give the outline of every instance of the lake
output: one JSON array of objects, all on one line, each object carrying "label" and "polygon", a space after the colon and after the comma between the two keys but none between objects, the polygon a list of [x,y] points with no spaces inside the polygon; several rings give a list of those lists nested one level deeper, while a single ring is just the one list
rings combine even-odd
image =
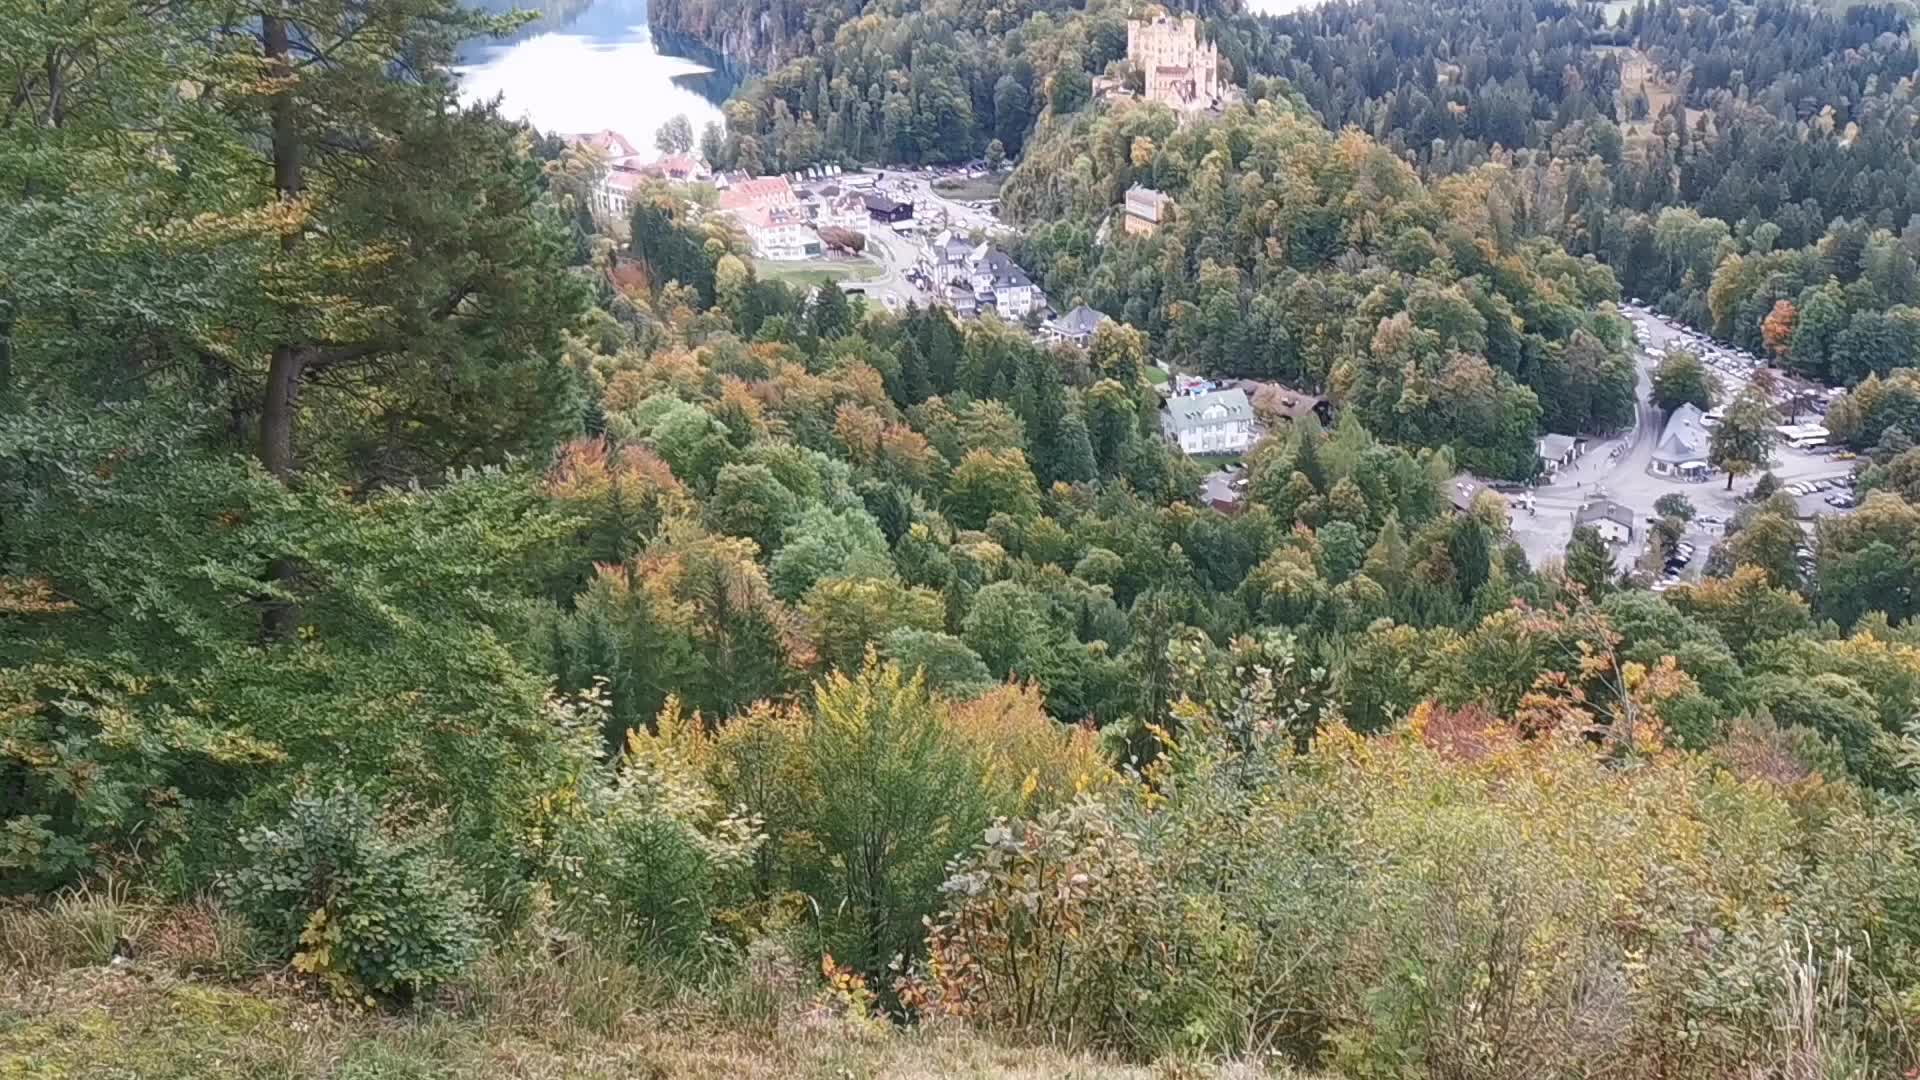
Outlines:
[{"label": "lake", "polygon": [[472,6],[492,11],[539,10],[542,17],[506,40],[470,42],[460,55],[461,94],[465,100],[484,100],[500,95],[505,116],[526,119],[542,132],[581,133],[610,128],[627,136],[644,153],[651,153],[654,133],[662,123],[681,113],[690,118],[696,137],[706,123],[722,119],[718,106],[731,91],[736,79],[692,59],[662,53],[647,26],[647,0],[481,0]]}]

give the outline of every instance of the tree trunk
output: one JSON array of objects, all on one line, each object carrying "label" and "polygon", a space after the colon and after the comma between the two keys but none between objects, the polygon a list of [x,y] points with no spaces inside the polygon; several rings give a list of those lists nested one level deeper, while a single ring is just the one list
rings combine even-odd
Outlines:
[{"label": "tree trunk", "polygon": [[[293,469],[293,430],[298,403],[298,389],[305,365],[305,353],[296,343],[282,342],[273,351],[261,412],[259,456],[270,473],[285,480]],[[277,197],[284,202],[299,198],[304,190],[304,153],[296,122],[291,87],[283,84],[270,103],[272,166]],[[262,20],[264,50],[269,74],[276,79],[293,79],[287,23],[281,16],[267,15]],[[283,252],[292,253],[301,241],[298,231],[289,229],[282,237]]]},{"label": "tree trunk", "polygon": [[[306,350],[293,342],[282,342],[273,349],[260,411],[258,456],[267,471],[283,482],[290,480],[294,466],[294,430],[297,416],[299,387],[305,365]],[[291,86],[283,83],[270,102],[272,166],[277,197],[284,202],[298,199],[304,190],[304,153],[296,122]],[[276,13],[262,16],[262,42],[269,75],[277,80],[293,79],[287,22]],[[276,598],[265,603],[262,613],[262,636],[268,640],[289,640],[297,631],[301,616],[297,604]],[[269,561],[268,579],[281,588],[290,588],[299,570],[294,560],[280,556]],[[282,236],[282,252],[293,253],[300,241],[298,230],[290,230]]]},{"label": "tree trunk", "polygon": [[260,414],[258,457],[269,473],[284,481],[290,478],[293,468],[293,436],[294,416],[298,406],[299,383],[303,365],[299,347],[282,344],[273,350]]},{"label": "tree trunk", "polygon": [[1727,474],[1727,481],[1726,490],[1730,492],[1732,489],[1734,481],[1734,474],[1730,469]]}]

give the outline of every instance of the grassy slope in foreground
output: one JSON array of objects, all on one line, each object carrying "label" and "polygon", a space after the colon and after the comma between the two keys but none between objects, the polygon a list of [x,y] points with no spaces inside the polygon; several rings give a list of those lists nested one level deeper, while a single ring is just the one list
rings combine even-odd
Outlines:
[{"label": "grassy slope in foreground", "polygon": [[1008,1047],[958,1032],[867,1030],[831,1017],[796,1019],[762,1031],[732,1028],[700,1006],[667,1006],[628,1013],[606,1024],[556,1014],[551,1007],[523,1017],[513,1013],[531,1003],[476,1000],[401,1016],[341,1010],[267,981],[240,988],[136,967],[75,969],[30,981],[15,979],[0,993],[0,1078],[90,1078],[242,1080],[271,1077],[408,1078],[661,1078],[1022,1077],[1143,1078],[1158,1075],[1151,1070],[1110,1065],[1044,1048]]},{"label": "grassy slope in foreground", "polygon": [[[399,1011],[360,1010],[328,1002],[307,982],[261,962],[236,924],[213,908],[135,903],[84,891],[41,905],[0,901],[0,1080],[376,1080],[525,1078],[529,1080],[679,1080],[998,1077],[1109,1080],[1260,1074],[1255,1070],[1186,1064],[1134,1067],[1045,1047],[1008,1046],[950,1025],[905,1028],[846,1018],[809,973],[787,968],[697,993],[677,992],[633,966],[585,951],[556,956],[539,947],[495,953],[431,1006]],[[129,939],[137,960],[121,968],[105,963],[117,937]]]}]

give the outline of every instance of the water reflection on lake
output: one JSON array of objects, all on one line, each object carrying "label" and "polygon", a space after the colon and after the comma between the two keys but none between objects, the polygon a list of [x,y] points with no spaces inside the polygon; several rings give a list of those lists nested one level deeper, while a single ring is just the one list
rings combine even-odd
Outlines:
[{"label": "water reflection on lake", "polygon": [[526,118],[542,132],[581,133],[611,128],[629,137],[644,153],[651,153],[655,129],[678,113],[688,116],[697,134],[707,122],[721,119],[716,102],[724,99],[731,81],[690,59],[665,55],[657,49],[648,28],[646,0],[488,0],[475,6],[496,10],[525,9],[544,10],[543,17],[504,42],[473,42],[461,54],[462,97],[480,101],[500,94],[505,115]]}]

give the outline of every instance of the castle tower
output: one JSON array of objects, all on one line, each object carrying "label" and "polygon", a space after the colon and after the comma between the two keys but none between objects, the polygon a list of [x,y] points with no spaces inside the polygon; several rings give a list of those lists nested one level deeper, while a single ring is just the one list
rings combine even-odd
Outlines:
[{"label": "castle tower", "polygon": [[1128,21],[1128,61],[1142,73],[1146,99],[1181,109],[1205,109],[1219,100],[1225,89],[1220,73],[1217,44],[1202,40],[1200,19],[1193,15],[1173,16],[1164,14],[1150,18]]}]

